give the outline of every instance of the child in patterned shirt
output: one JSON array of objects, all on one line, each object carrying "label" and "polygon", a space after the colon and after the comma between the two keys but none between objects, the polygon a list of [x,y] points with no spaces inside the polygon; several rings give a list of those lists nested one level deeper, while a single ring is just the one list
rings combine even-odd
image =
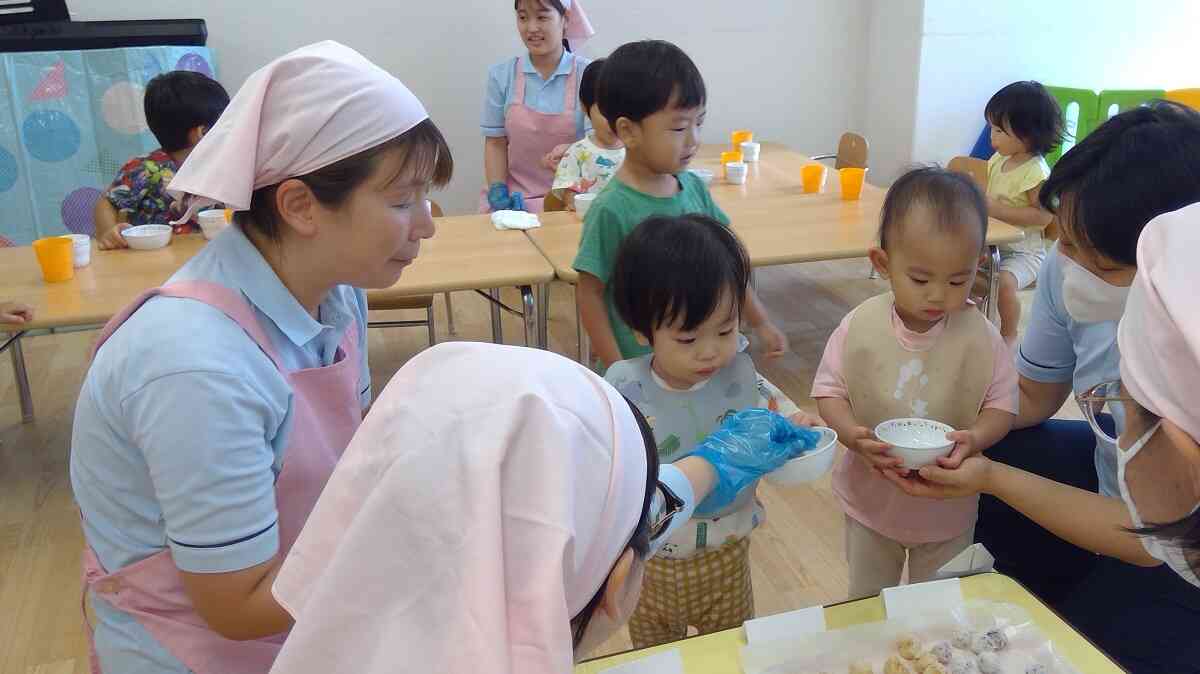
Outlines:
[{"label": "child in patterned shirt", "polygon": [[[229,102],[229,96],[221,84],[203,74],[187,71],[173,71],[155,77],[147,86],[144,99],[144,107],[147,124],[161,146],[148,155],[133,157],[125,164],[111,185],[97,202],[94,212],[96,238],[101,249],[123,248],[127,245],[120,231],[132,226],[147,224],[164,224],[184,212],[166,192],[166,188],[180,166],[206,132],[213,126]],[[192,222],[176,226],[176,233],[187,233],[195,230]]]},{"label": "child in patterned shirt", "polygon": [[574,198],[576,194],[601,192],[625,159],[625,149],[596,104],[596,83],[605,58],[591,62],[585,69],[581,79],[579,96],[584,112],[590,119],[593,129],[586,137],[570,146],[558,164],[551,190],[570,210],[574,210]]}]

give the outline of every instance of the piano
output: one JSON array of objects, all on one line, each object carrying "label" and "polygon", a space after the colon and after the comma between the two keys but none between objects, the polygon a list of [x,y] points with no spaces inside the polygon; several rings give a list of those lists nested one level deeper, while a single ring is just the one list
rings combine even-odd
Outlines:
[{"label": "piano", "polygon": [[202,19],[88,21],[79,22],[71,21],[65,0],[2,0],[0,4],[0,52],[24,52],[99,49],[147,46],[205,46],[207,38],[206,22]]}]

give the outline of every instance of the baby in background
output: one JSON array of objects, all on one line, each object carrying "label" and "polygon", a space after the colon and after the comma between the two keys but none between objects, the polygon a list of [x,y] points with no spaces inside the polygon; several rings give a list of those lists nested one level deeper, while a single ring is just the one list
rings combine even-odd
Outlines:
[{"label": "baby in background", "polygon": [[583,139],[570,146],[559,161],[551,191],[571,210],[575,210],[574,199],[576,194],[601,192],[626,158],[624,145],[614,132],[596,104],[596,84],[605,59],[599,59],[587,65],[581,78],[579,98],[584,111],[592,124],[592,131]]},{"label": "baby in background", "polygon": [[[734,233],[713,218],[700,214],[651,217],[636,227],[620,245],[611,279],[612,294],[621,320],[633,330],[638,342],[653,350],[649,354],[612,364],[604,378],[638,407],[651,425],[661,462],[670,463],[690,453],[731,414],[761,405],[754,362],[748,354],[738,351],[738,325],[748,297],[750,269],[748,255]],[[700,513],[672,536],[658,556],[648,561],[640,602],[628,625],[635,649],[683,639],[691,626],[703,634],[738,626],[755,615],[749,558],[749,534],[763,521],[763,510],[752,486],[743,490],[732,505],[718,512]],[[809,424],[814,420],[801,412],[791,417],[794,423]]]},{"label": "baby in background", "polygon": [[[147,85],[143,102],[147,124],[161,146],[148,155],[130,158],[94,207],[95,235],[101,249],[123,248],[127,245],[120,231],[132,226],[147,224],[164,224],[182,215],[183,211],[166,191],[167,186],[192,150],[215,123],[230,101],[229,96],[221,84],[203,74],[187,71],[173,71],[155,77]],[[185,223],[176,227],[176,232],[181,234],[195,231],[195,224]]]},{"label": "baby in background", "polygon": [[873,595],[900,582],[907,558],[909,583],[931,580],[939,568],[972,543],[978,507],[978,496],[941,501],[908,496],[894,482],[908,478],[898,473],[901,462],[872,432],[879,423],[895,418],[920,417],[943,422],[958,430],[947,435],[955,444],[951,454],[938,460],[943,468],[956,469],[966,457],[978,454],[1002,439],[1013,426],[1018,402],[1017,373],[1009,351],[997,329],[967,302],[985,246],[988,212],[982,193],[968,177],[937,168],[919,168],[900,177],[889,190],[881,211],[880,245],[869,252],[873,267],[891,283],[892,291],[865,301],[844,318],[829,339],[811,390],[821,414],[849,450],[834,471],[833,489],[845,512],[845,531],[851,599]]},{"label": "baby in background", "polygon": [[1024,230],[1025,238],[1021,242],[1002,246],[997,307],[1001,321],[1000,332],[1011,347],[1017,340],[1021,306],[1017,292],[1035,283],[1045,255],[1044,231],[1054,217],[1039,206],[1038,192],[1051,171],[1044,157],[1061,143],[1064,117],[1058,103],[1039,82],[1021,81],[1005,86],[990,99],[985,109],[985,115],[991,127],[991,142],[995,152],[988,163],[987,197],[989,215]]}]

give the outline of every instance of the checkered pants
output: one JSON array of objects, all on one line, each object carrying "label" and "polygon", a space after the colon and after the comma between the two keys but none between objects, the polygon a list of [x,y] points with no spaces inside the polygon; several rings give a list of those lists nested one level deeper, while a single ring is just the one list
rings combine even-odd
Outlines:
[{"label": "checkered pants", "polygon": [[640,601],[629,623],[630,636],[634,649],[640,649],[686,638],[689,625],[696,628],[701,635],[740,626],[755,615],[749,558],[749,537],[725,544],[714,550],[683,560],[655,558],[648,561]]}]

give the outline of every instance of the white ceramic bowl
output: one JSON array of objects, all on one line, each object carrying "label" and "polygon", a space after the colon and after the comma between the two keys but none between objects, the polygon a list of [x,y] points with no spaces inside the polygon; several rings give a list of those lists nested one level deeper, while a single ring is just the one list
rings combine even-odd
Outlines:
[{"label": "white ceramic bowl", "polygon": [[574,196],[574,201],[576,212],[581,220],[585,217],[587,211],[589,210],[597,195],[596,193],[581,193]]},{"label": "white ceramic bowl", "polygon": [[152,224],[131,227],[120,232],[130,248],[138,250],[152,250],[162,248],[169,244],[172,237],[173,229],[169,225]]},{"label": "white ceramic bowl", "polygon": [[700,178],[706,185],[710,185],[714,178],[714,174],[711,170],[699,168],[694,169],[689,169],[690,172]]},{"label": "white ceramic bowl", "polygon": [[778,486],[793,486],[817,480],[831,469],[837,454],[836,450],[838,435],[833,429],[822,427],[814,427],[823,434],[816,447],[805,454],[789,461],[781,467],[765,476],[767,481]]},{"label": "white ceramic bowl", "polygon": [[949,455],[955,443],[945,436],[954,431],[952,427],[943,423],[927,419],[915,418],[903,418],[886,421],[876,426],[875,435],[880,441],[891,446],[891,453],[903,461],[902,468],[915,469],[934,463],[938,458]]},{"label": "white ceramic bowl", "polygon": [[211,240],[218,234],[230,225],[226,219],[224,209],[211,209],[198,213],[197,220],[202,232],[206,240]]}]

